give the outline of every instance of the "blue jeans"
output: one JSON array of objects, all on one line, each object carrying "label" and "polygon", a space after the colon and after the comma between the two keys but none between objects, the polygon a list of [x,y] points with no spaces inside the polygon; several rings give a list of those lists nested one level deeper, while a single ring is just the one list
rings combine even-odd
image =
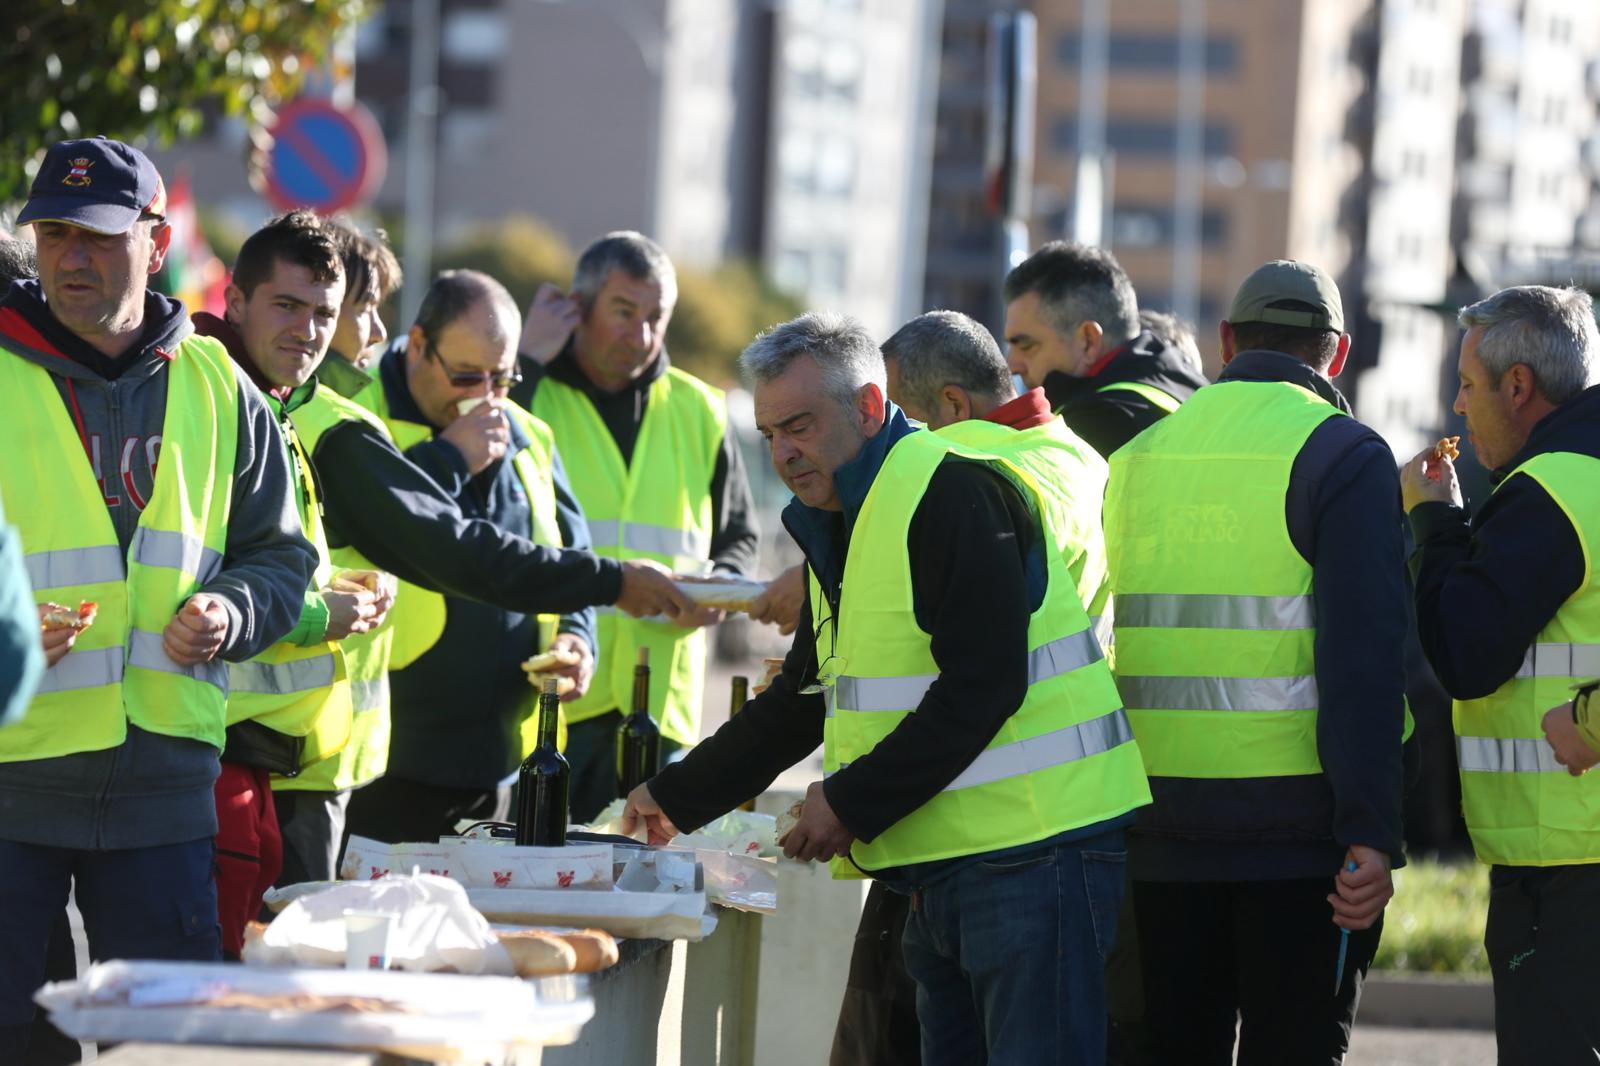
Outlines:
[{"label": "blue jeans", "polygon": [[916,892],[902,943],[906,968],[916,983],[923,1066],[1047,1066],[1099,1066],[1105,1062],[1106,1016],[1104,961],[1113,940],[1124,889],[1125,850],[1120,829],[1076,842],[1056,845],[999,860],[976,862]]},{"label": "blue jeans", "polygon": [[83,915],[92,959],[221,960],[211,837],[180,844],[145,848],[98,851],[69,850],[0,840],[0,1063],[22,1062],[35,1010],[31,997],[43,982],[48,941],[53,923],[65,907],[70,889],[75,883],[78,906]]}]

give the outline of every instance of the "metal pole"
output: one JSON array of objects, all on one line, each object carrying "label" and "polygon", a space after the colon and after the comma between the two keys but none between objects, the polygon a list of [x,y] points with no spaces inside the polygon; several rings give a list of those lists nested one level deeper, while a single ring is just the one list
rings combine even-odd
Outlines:
[{"label": "metal pole", "polygon": [[439,53],[439,0],[411,0],[412,15],[408,87],[410,104],[406,130],[405,215],[403,266],[406,281],[401,294],[400,321],[404,330],[414,321],[423,296],[430,283],[434,217],[437,118],[439,109],[438,67]]},{"label": "metal pole", "polygon": [[1100,245],[1103,239],[1102,222],[1104,214],[1105,182],[1105,128],[1109,35],[1108,0],[1083,0],[1081,11],[1076,171],[1070,237],[1078,243]]},{"label": "metal pole", "polygon": [[1205,69],[1205,0],[1181,0],[1180,14],[1175,185],[1173,220],[1172,311],[1187,322],[1198,324],[1201,237],[1200,228],[1204,177],[1203,138]]}]

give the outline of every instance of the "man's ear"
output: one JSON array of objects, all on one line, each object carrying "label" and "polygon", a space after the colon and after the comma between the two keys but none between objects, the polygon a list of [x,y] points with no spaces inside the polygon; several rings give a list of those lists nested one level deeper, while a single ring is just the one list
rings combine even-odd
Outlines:
[{"label": "man's ear", "polygon": [[406,361],[408,366],[416,365],[424,358],[427,342],[426,335],[420,326],[414,324],[407,333]]},{"label": "man's ear", "polygon": [[1338,377],[1342,372],[1346,364],[1351,344],[1351,336],[1347,333],[1341,333],[1337,346],[1336,353],[1327,370],[1326,375],[1330,380]]},{"label": "man's ear", "polygon": [[1514,363],[1507,371],[1505,377],[1511,383],[1507,398],[1513,409],[1523,407],[1537,396],[1537,383],[1533,370],[1525,363]]},{"label": "man's ear", "polygon": [[1236,340],[1231,323],[1223,319],[1219,324],[1219,336],[1222,362],[1225,366],[1236,356]]},{"label": "man's ear", "polygon": [[1098,321],[1086,320],[1078,324],[1076,332],[1079,348],[1084,360],[1078,370],[1084,370],[1103,354],[1100,349],[1104,332]]},{"label": "man's ear", "polygon": [[172,235],[172,228],[167,222],[163,221],[154,225],[151,230],[152,252],[148,273],[153,275],[159,271],[170,246]]},{"label": "man's ear", "polygon": [[225,320],[237,330],[242,326],[247,298],[239,286],[231,282],[227,286],[225,292]]},{"label": "man's ear", "polygon": [[869,437],[874,436],[886,421],[886,402],[882,388],[876,382],[868,382],[858,391],[857,406],[857,415],[865,435]]},{"label": "man's ear", "polygon": [[974,408],[969,395],[965,389],[954,385],[945,385],[941,391],[939,402],[951,412],[950,422],[958,422],[965,421],[974,417]]}]

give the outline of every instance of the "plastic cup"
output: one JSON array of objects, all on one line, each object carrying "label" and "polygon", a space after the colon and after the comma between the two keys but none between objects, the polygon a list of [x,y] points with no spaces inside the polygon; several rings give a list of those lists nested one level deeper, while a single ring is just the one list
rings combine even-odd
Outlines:
[{"label": "plastic cup", "polygon": [[483,403],[487,402],[487,397],[471,397],[460,400],[456,404],[459,416],[464,416],[468,414],[478,406]]},{"label": "plastic cup", "polygon": [[396,920],[394,915],[372,912],[344,911],[344,918],[347,942],[345,964],[346,970],[385,970],[389,968],[390,941]]}]

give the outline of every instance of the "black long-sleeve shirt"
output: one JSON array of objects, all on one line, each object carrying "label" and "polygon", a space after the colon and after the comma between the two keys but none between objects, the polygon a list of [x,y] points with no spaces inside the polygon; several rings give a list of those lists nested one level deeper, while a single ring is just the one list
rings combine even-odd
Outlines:
[{"label": "black long-sleeve shirt", "polygon": [[[928,633],[939,673],[918,707],[871,751],[825,780],[829,805],[855,838],[869,842],[938,793],[987,746],[1027,692],[1027,620],[1044,595],[1042,544],[1015,488],[987,468],[968,462],[946,461],[934,474],[911,520],[907,544],[917,624]],[[680,830],[698,827],[765,789],[780,772],[814,750],[823,738],[824,697],[798,691],[815,681],[819,666],[809,593],[780,677],[735,717],[676,764],[666,767],[650,783],[653,795]],[[830,514],[792,505],[785,522],[805,550],[827,594],[836,600],[848,541],[847,527],[893,441],[911,431],[896,408],[890,424],[867,444],[864,455],[834,474],[848,512]]]},{"label": "black long-sleeve shirt", "polygon": [[[581,370],[573,353],[571,339],[546,367],[526,356],[519,356],[519,367],[525,378],[510,394],[510,399],[531,411],[539,383],[547,377],[576,389],[589,398],[617,446],[625,464],[630,463],[645,413],[651,385],[667,372],[671,362],[665,349],[640,377],[616,392],[606,392],[595,386]],[[730,425],[720,445],[709,488],[712,508],[712,532],[709,555],[715,572],[732,576],[754,576],[759,560],[759,529],[753,500],[738,443]]]},{"label": "black long-sleeve shirt", "polygon": [[[1242,880],[1329,875],[1336,872],[1345,848],[1355,843],[1387,852],[1397,867],[1402,861],[1404,643],[1408,604],[1398,479],[1392,452],[1376,433],[1353,418],[1329,418],[1314,430],[1295,458],[1283,507],[1291,543],[1313,569],[1315,675],[1318,689],[1317,748],[1322,774],[1227,781],[1167,778],[1153,779],[1154,807],[1146,808],[1130,840],[1130,869],[1135,877],[1154,880]],[[1221,381],[1289,382],[1314,392],[1348,413],[1350,407],[1332,383],[1295,357],[1275,351],[1239,352],[1221,376]],[[1160,834],[1161,822],[1174,818],[1214,826],[1213,834]]]},{"label": "black long-sleeve shirt", "polygon": [[1535,426],[1522,450],[1495,475],[1500,484],[1475,515],[1446,503],[1428,502],[1417,505],[1409,514],[1417,546],[1411,562],[1415,573],[1417,622],[1422,646],[1442,686],[1457,700],[1486,697],[1515,676],[1527,651],[1562,606],[1582,585],[1587,569],[1583,544],[1566,513],[1533,477],[1510,472],[1535,455],[1559,450],[1600,458],[1600,386],[1594,386],[1549,414]]}]

